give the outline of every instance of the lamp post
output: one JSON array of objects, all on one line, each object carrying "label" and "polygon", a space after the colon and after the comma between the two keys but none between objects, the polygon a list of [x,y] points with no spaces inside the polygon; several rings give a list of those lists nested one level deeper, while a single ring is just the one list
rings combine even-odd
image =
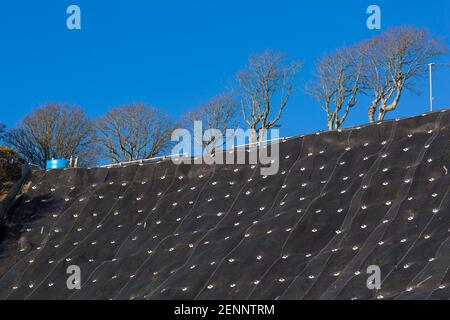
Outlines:
[{"label": "lamp post", "polygon": [[433,109],[433,99],[434,101],[433,92],[433,87],[432,72],[433,68],[435,65],[435,63],[430,63],[429,66],[429,73],[430,91],[430,110],[432,113]]}]

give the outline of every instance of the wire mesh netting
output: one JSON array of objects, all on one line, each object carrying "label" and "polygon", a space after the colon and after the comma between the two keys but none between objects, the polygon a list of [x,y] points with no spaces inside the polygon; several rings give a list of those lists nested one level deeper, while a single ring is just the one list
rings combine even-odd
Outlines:
[{"label": "wire mesh netting", "polygon": [[[19,198],[2,223],[0,250],[0,299],[448,299],[450,295],[450,174],[450,112],[442,111],[410,118],[332,132],[314,134],[280,141],[279,173],[271,176],[261,176],[259,165],[175,165],[170,161],[112,168],[72,169],[33,173],[30,190]],[[366,269],[372,265],[381,267],[381,290],[368,290]],[[81,290],[72,290],[67,287],[67,268],[73,264],[81,269]]]}]

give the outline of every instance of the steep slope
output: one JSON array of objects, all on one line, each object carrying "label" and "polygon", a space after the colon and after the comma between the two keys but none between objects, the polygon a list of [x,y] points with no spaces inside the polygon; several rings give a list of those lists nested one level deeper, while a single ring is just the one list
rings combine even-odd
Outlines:
[{"label": "steep slope", "polygon": [[[320,133],[281,141],[280,149],[280,169],[277,175],[264,177],[260,173],[259,166],[244,165],[175,165],[168,161],[155,164],[134,165],[118,168],[71,169],[34,173],[32,180],[32,188],[19,199],[3,223],[3,235],[0,245],[0,299],[356,299],[450,299],[450,174],[450,112],[443,111],[406,119],[328,133]],[[367,268],[377,264],[381,269],[381,289],[373,291],[366,288]],[[67,269],[72,264],[81,268],[81,290],[69,290],[66,285]]]}]

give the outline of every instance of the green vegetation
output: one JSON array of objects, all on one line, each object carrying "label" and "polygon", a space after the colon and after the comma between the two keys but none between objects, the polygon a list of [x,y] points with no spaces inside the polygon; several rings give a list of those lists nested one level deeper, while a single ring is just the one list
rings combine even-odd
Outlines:
[{"label": "green vegetation", "polygon": [[21,166],[23,162],[18,156],[16,152],[9,147],[3,146],[0,145],[0,202],[5,198],[9,190],[14,184],[14,183],[21,178]]}]

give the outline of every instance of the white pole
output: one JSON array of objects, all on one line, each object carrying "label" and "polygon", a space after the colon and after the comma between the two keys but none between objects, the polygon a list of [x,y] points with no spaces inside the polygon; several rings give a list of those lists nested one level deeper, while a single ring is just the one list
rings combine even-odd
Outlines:
[{"label": "white pole", "polygon": [[435,63],[430,63],[429,66],[429,72],[430,90],[430,110],[432,113],[433,109],[433,101],[434,99],[433,94],[433,90],[432,73],[432,69],[434,65],[435,67]]}]

